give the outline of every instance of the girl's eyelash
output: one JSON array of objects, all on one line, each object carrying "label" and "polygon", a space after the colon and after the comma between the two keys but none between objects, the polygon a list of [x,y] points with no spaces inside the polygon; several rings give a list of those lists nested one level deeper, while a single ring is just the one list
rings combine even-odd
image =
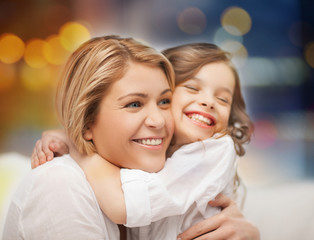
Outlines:
[{"label": "girl's eyelash", "polygon": [[228,100],[224,98],[219,97],[217,98],[225,103],[229,103],[229,101]]},{"label": "girl's eyelash", "polygon": [[198,89],[190,85],[184,85],[184,87],[190,89],[191,90],[198,91]]}]

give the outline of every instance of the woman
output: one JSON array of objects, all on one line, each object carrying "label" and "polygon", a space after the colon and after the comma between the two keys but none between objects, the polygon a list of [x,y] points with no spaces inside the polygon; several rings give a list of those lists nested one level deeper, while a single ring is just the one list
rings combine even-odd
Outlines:
[{"label": "woman", "polygon": [[[69,137],[81,154],[96,151],[116,165],[142,169],[148,171],[157,171],[162,168],[165,160],[165,152],[169,144],[172,135],[173,129],[169,105],[173,86],[173,74],[169,62],[160,55],[150,49],[137,43],[130,39],[121,39],[114,37],[109,37],[91,40],[71,56],[77,60],[68,63],[63,84],[59,91],[61,104],[60,117]],[[88,131],[90,124],[94,123],[98,115],[111,116],[111,123],[105,126],[111,134],[107,136],[100,136],[93,138],[93,142],[89,141]],[[137,141],[143,138],[152,136],[162,139],[162,147],[153,153],[144,149],[138,148]],[[198,225],[181,235],[183,239],[191,234],[198,235],[203,232],[209,231],[211,227],[208,223],[205,228]],[[117,227],[107,223],[104,238],[116,239]],[[145,102],[144,111],[140,114],[134,114],[133,105],[139,98]],[[48,166],[59,164],[66,164],[64,159],[52,161]],[[112,116],[121,109],[126,112],[124,116],[119,115],[115,120]],[[97,44],[105,42],[109,45],[104,49],[99,49]],[[125,135],[115,134],[120,127],[131,126],[131,130],[124,127],[120,133]],[[115,47],[126,48],[121,52],[112,52]],[[111,104],[113,99],[118,99],[122,103],[115,105]],[[66,238],[69,232],[65,230],[59,238]],[[120,159],[124,159],[125,154],[128,154],[128,162],[120,162]],[[146,162],[146,159],[154,157],[154,164]],[[241,227],[250,228],[250,224],[244,223]],[[106,107],[99,109],[100,100]],[[70,237],[79,239],[83,236],[79,235]],[[147,84],[137,84],[144,79]],[[67,199],[68,203],[76,200],[72,198]],[[128,117],[132,112],[136,119]],[[73,226],[70,234],[76,234]],[[229,210],[236,209],[232,206],[223,211]],[[48,186],[43,181],[40,186]],[[37,183],[45,179],[36,179]],[[36,235],[32,235],[33,238],[41,238]],[[50,216],[45,218],[49,223]],[[72,222],[80,219],[72,218]],[[26,226],[32,230],[37,228]],[[226,223],[232,218],[226,218]],[[78,194],[77,198],[84,198]],[[93,48],[87,47],[94,44]],[[139,160],[137,156],[143,156]],[[20,202],[20,206],[26,206]],[[37,234],[35,230],[30,232]],[[113,132],[109,130],[116,128]],[[66,156],[68,162],[70,157]],[[50,173],[46,171],[49,177]],[[68,216],[67,212],[63,213]]]}]

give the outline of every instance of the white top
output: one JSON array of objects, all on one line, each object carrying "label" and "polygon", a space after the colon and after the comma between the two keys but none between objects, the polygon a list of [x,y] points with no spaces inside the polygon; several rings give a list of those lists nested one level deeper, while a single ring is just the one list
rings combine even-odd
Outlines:
[{"label": "white top", "polygon": [[95,197],[93,190],[87,181],[83,171],[69,155],[65,155],[38,167],[30,172],[23,181],[14,195],[9,209],[4,228],[3,240],[19,240],[17,239],[33,240],[37,239],[44,240],[59,239],[66,240],[107,239],[114,240],[119,239],[119,231],[117,225],[110,221],[107,217],[103,215]]},{"label": "white top", "polygon": [[213,200],[221,191],[231,197],[233,190],[233,183],[236,170],[235,163],[236,154],[233,141],[230,136],[226,135],[217,139],[213,138],[183,146],[173,154],[171,158],[168,158],[165,166],[159,173],[147,173],[139,170],[121,169],[121,180],[125,198],[127,214],[127,222],[126,226],[131,227],[146,226],[139,228],[132,228],[128,233],[130,239],[176,239],[177,235],[196,223],[213,215],[218,213],[218,209],[208,206],[208,201]]}]

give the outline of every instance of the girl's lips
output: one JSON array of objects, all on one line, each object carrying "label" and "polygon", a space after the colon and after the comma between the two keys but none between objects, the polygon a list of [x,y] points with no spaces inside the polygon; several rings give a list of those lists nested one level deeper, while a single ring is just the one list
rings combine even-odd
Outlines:
[{"label": "girl's lips", "polygon": [[193,123],[205,128],[209,128],[215,125],[216,121],[216,119],[211,115],[207,113],[196,111],[192,111],[194,112],[186,112],[185,114]]}]

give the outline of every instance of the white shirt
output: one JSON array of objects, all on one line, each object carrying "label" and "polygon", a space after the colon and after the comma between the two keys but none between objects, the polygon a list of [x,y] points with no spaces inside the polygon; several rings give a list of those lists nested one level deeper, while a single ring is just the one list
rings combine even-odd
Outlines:
[{"label": "white shirt", "polygon": [[213,215],[218,213],[218,209],[207,206],[209,201],[213,199],[222,192],[230,196],[232,195],[234,178],[236,170],[235,163],[236,154],[233,141],[230,136],[226,135],[218,139],[212,138],[182,146],[167,160],[164,168],[159,173],[147,173],[139,170],[121,169],[121,180],[125,198],[127,214],[127,222],[126,226],[131,227],[145,226],[146,227],[134,228],[128,231],[129,239],[161,239],[176,239],[177,235],[196,223]]},{"label": "white shirt", "polygon": [[107,217],[103,215],[95,197],[93,190],[87,181],[83,171],[69,155],[65,155],[38,167],[30,172],[23,181],[14,195],[7,216],[4,229],[3,240],[16,240],[20,239],[31,240],[47,240],[58,239],[67,240],[107,239],[114,240],[119,239],[119,231],[117,225],[110,221]]}]

